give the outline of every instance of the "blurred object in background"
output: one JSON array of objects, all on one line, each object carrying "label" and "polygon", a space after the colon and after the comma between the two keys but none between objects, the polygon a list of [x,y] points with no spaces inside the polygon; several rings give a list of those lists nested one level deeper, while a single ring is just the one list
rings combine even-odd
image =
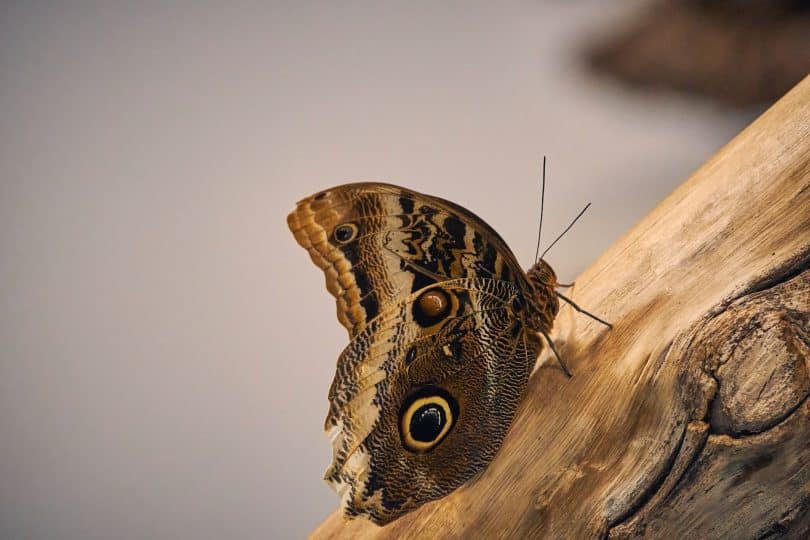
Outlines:
[{"label": "blurred object in background", "polygon": [[725,105],[737,108],[768,104],[776,100],[810,72],[810,0],[658,0],[647,5],[627,25],[588,45],[586,51],[587,60],[592,69],[643,88],[664,88],[707,97]]}]

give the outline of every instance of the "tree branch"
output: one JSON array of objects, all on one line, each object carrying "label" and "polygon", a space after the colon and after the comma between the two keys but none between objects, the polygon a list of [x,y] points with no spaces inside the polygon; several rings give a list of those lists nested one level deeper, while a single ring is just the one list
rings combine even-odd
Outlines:
[{"label": "tree branch", "polygon": [[550,361],[534,374],[519,414],[498,456],[481,476],[440,501],[433,502],[381,529],[362,518],[348,522],[334,513],[312,535],[318,538],[428,538],[513,537],[517,538],[734,537],[806,536],[810,530],[810,304],[810,76],[726,146],[578,277],[572,294],[576,302],[615,323],[612,331],[564,306],[558,317],[553,338],[575,374],[570,380]]}]

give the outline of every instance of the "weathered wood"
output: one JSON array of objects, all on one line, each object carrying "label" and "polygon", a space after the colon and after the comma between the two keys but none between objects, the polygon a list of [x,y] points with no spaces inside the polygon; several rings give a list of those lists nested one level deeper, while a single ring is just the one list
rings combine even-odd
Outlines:
[{"label": "weathered wood", "polygon": [[481,476],[449,496],[381,528],[363,520],[346,521],[335,512],[313,533],[313,537],[380,538],[594,538],[598,537],[709,538],[807,537],[810,532],[810,194],[810,81],[808,77],[710,160],[604,254],[575,282],[574,299],[615,323],[612,332],[563,306],[553,338],[575,374],[567,380],[554,362],[547,362],[532,378],[524,403],[499,455]]}]

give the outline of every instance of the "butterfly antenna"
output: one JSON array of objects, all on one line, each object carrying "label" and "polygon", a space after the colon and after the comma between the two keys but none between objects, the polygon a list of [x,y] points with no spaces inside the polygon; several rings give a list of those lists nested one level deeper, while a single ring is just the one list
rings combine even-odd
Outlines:
[{"label": "butterfly antenna", "polygon": [[591,203],[589,202],[579,213],[560,235],[547,247],[540,257],[542,259],[549,250],[569,231],[580,217],[584,214],[586,210],[590,207]]},{"label": "butterfly antenna", "polygon": [[581,313],[588,316],[609,328],[613,328],[612,324],[585,310],[579,306],[572,300],[564,295],[556,291],[557,296],[561,299],[568,303],[572,308]]},{"label": "butterfly antenna", "polygon": [[541,194],[540,219],[537,242],[535,258],[535,265],[539,259],[538,255],[541,241],[542,227],[543,218],[544,202],[545,181],[546,173],[546,156],[543,156],[542,169]]},{"label": "butterfly antenna", "polygon": [[572,378],[572,375],[566,364],[562,359],[555,347],[551,338],[545,331],[540,331],[544,337],[550,348],[554,354],[560,366],[568,378]]}]

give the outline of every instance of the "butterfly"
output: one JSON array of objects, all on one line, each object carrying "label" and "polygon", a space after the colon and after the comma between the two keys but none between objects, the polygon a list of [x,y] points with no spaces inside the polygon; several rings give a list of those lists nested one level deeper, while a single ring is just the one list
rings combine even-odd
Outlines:
[{"label": "butterfly", "polygon": [[332,439],[333,459],[323,478],[341,495],[344,514],[348,517],[363,515],[381,526],[432,500],[445,496],[485,468],[493,459],[509,429],[545,339],[556,355],[549,334],[562,297],[554,270],[541,258],[525,273],[502,237],[474,213],[450,201],[384,183],[353,183],[330,188],[299,201],[286,220],[296,240],[325,274],[327,290],[336,298],[338,321],[348,330],[350,341],[338,358],[335,376],[328,394],[329,408],[324,427]]}]

